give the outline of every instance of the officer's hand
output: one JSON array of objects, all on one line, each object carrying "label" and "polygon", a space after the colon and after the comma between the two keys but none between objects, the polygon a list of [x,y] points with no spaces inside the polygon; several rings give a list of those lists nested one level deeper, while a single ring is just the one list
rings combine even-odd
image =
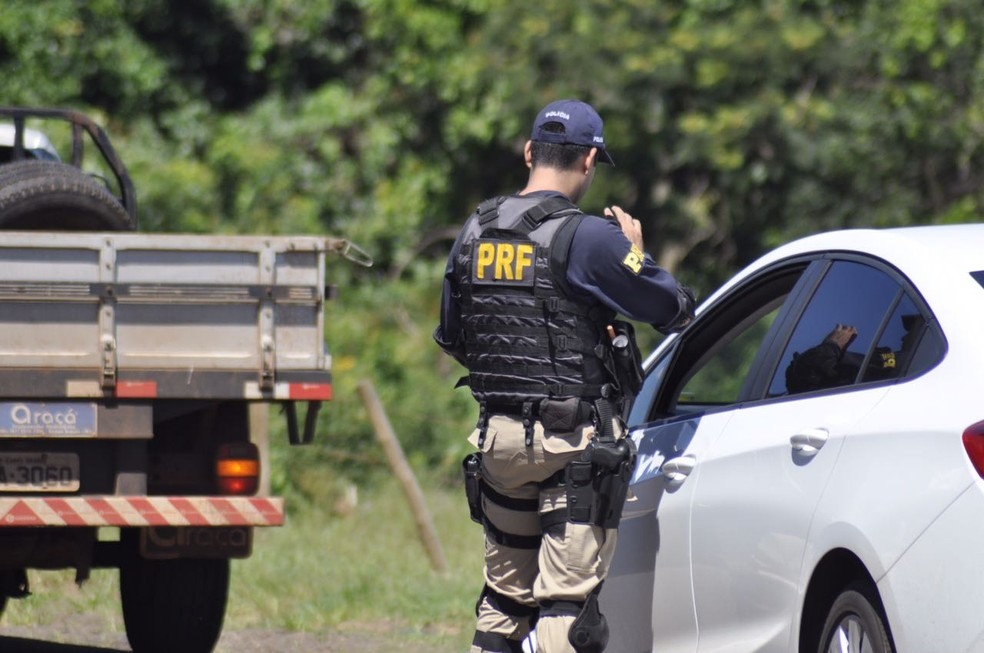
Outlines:
[{"label": "officer's hand", "polygon": [[835,329],[826,336],[825,341],[831,342],[837,345],[843,352],[847,348],[852,341],[857,337],[858,332],[855,326],[836,324]]},{"label": "officer's hand", "polygon": [[617,206],[612,206],[604,209],[605,215],[617,221],[623,232],[630,242],[637,247],[640,251],[644,251],[643,239],[640,221],[635,219],[629,214]]}]

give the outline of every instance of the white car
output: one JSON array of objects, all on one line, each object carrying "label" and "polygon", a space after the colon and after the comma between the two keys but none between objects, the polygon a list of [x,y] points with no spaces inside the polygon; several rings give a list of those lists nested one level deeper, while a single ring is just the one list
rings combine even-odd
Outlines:
[{"label": "white car", "polygon": [[[30,128],[25,128],[23,138],[24,157],[30,159],[37,159],[55,161],[59,161],[60,157],[49,139],[44,133]],[[9,163],[13,158],[15,146],[15,128],[13,124],[0,123],[0,164]]]},{"label": "white car", "polygon": [[878,230],[848,230],[812,236],[778,248],[743,270],[703,303],[694,322],[684,332],[666,339],[647,362],[647,379],[628,418],[639,456],[611,570],[600,597],[611,631],[608,653],[770,652],[949,653],[984,650],[984,324],[984,224]]}]

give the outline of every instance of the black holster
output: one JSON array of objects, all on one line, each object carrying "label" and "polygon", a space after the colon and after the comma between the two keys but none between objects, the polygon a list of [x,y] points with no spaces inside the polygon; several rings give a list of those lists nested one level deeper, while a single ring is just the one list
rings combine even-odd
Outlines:
[{"label": "black holster", "polygon": [[633,324],[623,321],[614,321],[612,325],[616,334],[612,341],[612,345],[615,373],[623,399],[627,399],[637,394],[641,388],[644,378],[644,371],[642,367],[642,357],[636,341]]},{"label": "black holster", "polygon": [[569,521],[573,523],[587,523],[608,529],[618,527],[636,460],[636,446],[631,439],[625,437],[613,442],[591,441],[579,460],[569,463],[566,470],[566,490]]},{"label": "black holster", "polygon": [[469,508],[471,520],[481,524],[485,522],[483,520],[484,512],[482,507],[481,484],[481,453],[470,453],[463,459],[462,464],[466,496]]}]

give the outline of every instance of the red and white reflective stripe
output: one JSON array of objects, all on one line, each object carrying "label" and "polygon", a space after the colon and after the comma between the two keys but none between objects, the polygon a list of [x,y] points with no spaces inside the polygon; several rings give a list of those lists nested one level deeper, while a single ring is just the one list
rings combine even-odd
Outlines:
[{"label": "red and white reflective stripe", "polygon": [[83,526],[279,526],[284,524],[284,499],[277,497],[223,497],[103,496],[83,497],[58,497],[0,498],[0,527]]},{"label": "red and white reflective stripe", "polygon": [[[332,383],[294,383],[280,382],[273,385],[272,399],[281,400],[291,400],[326,401],[332,399]],[[265,398],[264,394],[260,389],[259,382],[246,382],[244,386],[244,398],[251,399],[260,399]]]}]

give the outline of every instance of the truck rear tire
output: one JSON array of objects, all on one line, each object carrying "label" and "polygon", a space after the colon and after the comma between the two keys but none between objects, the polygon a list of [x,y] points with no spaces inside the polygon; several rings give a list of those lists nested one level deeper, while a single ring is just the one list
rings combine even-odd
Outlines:
[{"label": "truck rear tire", "polygon": [[123,231],[132,229],[130,218],[121,204],[104,185],[79,169],[67,164],[47,161],[20,161],[0,167],[0,229],[17,230],[66,230]]},{"label": "truck rear tire", "polygon": [[194,559],[150,560],[142,558],[139,553],[139,537],[128,537],[123,540],[127,547],[127,553],[120,566],[120,590],[123,619],[128,639],[134,653],[210,653],[218,641],[222,628],[228,594],[230,564],[228,559]]}]

